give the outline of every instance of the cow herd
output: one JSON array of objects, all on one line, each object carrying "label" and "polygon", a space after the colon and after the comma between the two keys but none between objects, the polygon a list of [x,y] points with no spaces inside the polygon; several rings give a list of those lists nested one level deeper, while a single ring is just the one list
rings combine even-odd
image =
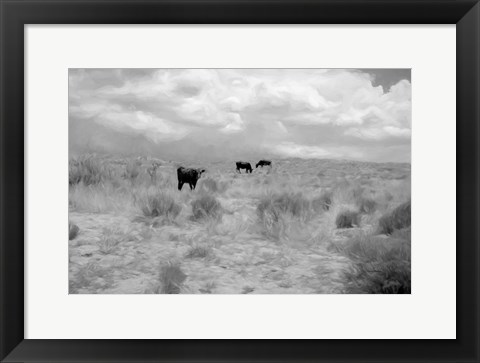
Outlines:
[{"label": "cow herd", "polygon": [[[178,190],[181,190],[184,184],[189,184],[191,190],[195,189],[197,182],[205,171],[205,169],[197,169],[191,168],[179,167],[177,170],[178,186]],[[249,162],[237,161],[236,164],[236,169],[238,173],[241,173],[241,169],[245,169],[247,173],[252,173],[253,170],[251,165]],[[257,169],[260,165],[263,169],[264,166],[272,166],[272,162],[269,160],[260,160],[256,165]]]}]

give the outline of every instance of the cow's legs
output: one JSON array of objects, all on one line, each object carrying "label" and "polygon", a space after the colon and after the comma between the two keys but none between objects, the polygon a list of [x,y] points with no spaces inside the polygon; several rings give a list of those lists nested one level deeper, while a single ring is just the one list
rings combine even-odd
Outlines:
[{"label": "cow's legs", "polygon": [[178,190],[181,190],[183,186],[183,182],[180,182],[179,180],[178,185]]},{"label": "cow's legs", "polygon": [[194,188],[193,184],[191,183],[189,183],[190,189],[193,190]]}]

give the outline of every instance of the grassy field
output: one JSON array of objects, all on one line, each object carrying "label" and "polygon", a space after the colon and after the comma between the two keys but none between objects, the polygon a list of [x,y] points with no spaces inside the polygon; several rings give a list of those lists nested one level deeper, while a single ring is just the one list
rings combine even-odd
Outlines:
[{"label": "grassy field", "polygon": [[[273,166],[255,169],[252,174],[237,174],[234,161],[182,166],[207,169],[193,192],[185,185],[182,191],[177,190],[176,168],[181,165],[173,161],[143,158],[119,158],[85,155],[69,161],[69,292],[99,294],[123,293],[244,294],[371,293],[410,293],[410,193],[410,164],[384,164],[347,161],[290,159],[273,160]],[[161,165],[155,170],[151,169],[154,163]]]}]

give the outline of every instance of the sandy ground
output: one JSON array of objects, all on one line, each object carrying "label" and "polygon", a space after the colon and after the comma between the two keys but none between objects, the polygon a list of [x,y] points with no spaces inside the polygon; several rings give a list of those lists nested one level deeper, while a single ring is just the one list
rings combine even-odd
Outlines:
[{"label": "sandy ground", "polygon": [[[70,274],[73,280],[77,273],[88,274],[88,269],[93,269],[92,276],[96,276],[95,280],[71,284],[72,292],[83,293],[151,293],[157,283],[160,263],[170,260],[182,260],[181,266],[187,277],[183,293],[216,293],[225,294],[260,293],[343,293],[342,272],[349,267],[350,261],[343,256],[327,251],[323,245],[306,249],[279,245],[262,237],[243,233],[234,237],[227,235],[208,236],[197,223],[192,223],[182,228],[171,226],[165,226],[153,229],[140,223],[131,222],[128,218],[105,214],[83,214],[72,212],[70,218],[83,227],[82,231],[75,240],[69,241],[70,251]],[[129,226],[125,230],[125,240],[120,242],[107,253],[100,251],[100,242],[103,236],[103,227],[115,229],[120,225]],[[202,258],[185,258],[189,247],[197,241],[207,239],[213,250],[213,255]],[[230,218],[241,218],[235,215],[222,217],[227,224]]]}]

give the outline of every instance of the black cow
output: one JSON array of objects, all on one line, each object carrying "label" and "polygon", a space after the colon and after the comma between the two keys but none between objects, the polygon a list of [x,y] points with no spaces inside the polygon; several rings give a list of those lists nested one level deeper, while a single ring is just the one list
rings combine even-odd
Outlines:
[{"label": "black cow", "polygon": [[256,168],[258,168],[258,166],[261,166],[263,169],[263,166],[271,166],[271,163],[273,163],[269,160],[261,160],[256,164]]},{"label": "black cow", "polygon": [[195,190],[196,184],[198,180],[205,171],[204,169],[196,169],[180,167],[177,169],[178,185],[178,190],[182,189],[184,183],[188,183],[190,187],[191,190]]},{"label": "black cow", "polygon": [[236,162],[236,169],[240,174],[241,172],[240,168],[241,169],[246,169],[247,174],[248,172],[252,173],[252,168],[251,164],[247,162],[243,162],[239,161],[240,162]]}]

